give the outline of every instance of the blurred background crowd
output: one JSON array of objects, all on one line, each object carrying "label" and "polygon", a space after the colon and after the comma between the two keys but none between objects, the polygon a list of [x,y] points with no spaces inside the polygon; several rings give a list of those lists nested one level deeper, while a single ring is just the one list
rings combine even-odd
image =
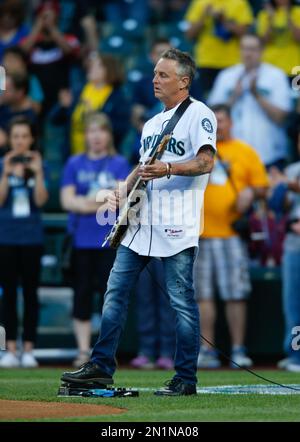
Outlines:
[{"label": "blurred background crowd", "polygon": [[[251,281],[253,269],[277,269],[282,281],[281,297],[285,331],[280,367],[300,372],[300,353],[292,349],[293,330],[300,322],[300,1],[284,0],[74,0],[44,1],[0,0],[0,61],[1,69],[0,114],[0,249],[1,322],[6,328],[7,350],[0,359],[1,367],[36,366],[38,362],[33,351],[38,338],[39,308],[38,291],[42,266],[47,266],[47,233],[44,220],[53,218],[52,231],[59,226],[60,214],[67,213],[64,240],[57,250],[59,266],[71,246],[71,268],[56,285],[69,285],[74,292],[72,319],[78,350],[73,364],[78,367],[88,359],[91,345],[93,302],[95,292],[103,295],[115,252],[107,247],[100,249],[109,227],[98,225],[96,196],[101,189],[103,197],[125,178],[139,159],[140,137],[144,122],[163,109],[154,96],[152,84],[153,68],[164,50],[175,47],[193,54],[197,65],[197,73],[191,88],[191,95],[212,107],[218,119],[218,153],[205,198],[204,229],[195,266],[195,288],[201,316],[201,331],[208,341],[202,341],[198,362],[199,368],[217,368],[223,362],[214,348],[218,311],[216,296],[223,301],[225,318],[228,325],[232,366],[251,366],[253,362],[247,353],[247,303],[253,292]],[[172,368],[174,347],[174,316],[164,292],[163,268],[158,260],[151,263],[151,274],[146,271],[141,275],[136,291],[134,316],[138,338],[137,355],[129,363],[136,368]],[[23,295],[22,338],[18,333],[20,321],[17,298],[20,291]],[[55,285],[55,276],[46,282]]]}]

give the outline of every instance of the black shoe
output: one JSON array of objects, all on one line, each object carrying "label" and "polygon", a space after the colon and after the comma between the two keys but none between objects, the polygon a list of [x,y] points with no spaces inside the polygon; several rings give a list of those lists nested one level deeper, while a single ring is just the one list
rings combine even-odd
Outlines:
[{"label": "black shoe", "polygon": [[156,391],[154,394],[160,396],[173,396],[192,395],[197,394],[196,386],[195,384],[191,384],[185,383],[184,382],[181,378],[173,378],[172,380],[168,381],[165,383],[166,387],[164,387]]},{"label": "black shoe", "polygon": [[71,372],[64,372],[61,378],[62,381],[70,383],[90,383],[94,382],[95,383],[108,385],[109,384],[113,384],[113,378],[109,375],[105,373],[100,369],[98,365],[90,361],[81,366],[79,370]]}]

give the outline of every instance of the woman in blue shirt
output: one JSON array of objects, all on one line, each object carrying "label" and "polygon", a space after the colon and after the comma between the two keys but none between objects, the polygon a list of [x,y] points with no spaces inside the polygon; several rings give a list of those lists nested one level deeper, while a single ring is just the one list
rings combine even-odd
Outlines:
[{"label": "woman in blue shirt", "polygon": [[[6,331],[7,351],[0,361],[0,367],[16,367],[20,365],[27,367],[34,367],[38,364],[32,353],[36,337],[38,318],[38,305],[37,290],[39,281],[40,263],[43,241],[43,233],[40,209],[46,202],[48,198],[41,155],[37,150],[33,150],[35,138],[32,123],[24,117],[17,117],[11,121],[9,129],[9,137],[10,151],[1,159],[0,170],[0,281],[3,291],[3,302],[4,324]],[[17,289],[21,285],[24,299],[23,338],[24,346],[22,356],[18,358],[16,345],[18,329],[17,306]]]},{"label": "woman in blue shirt", "polygon": [[86,119],[85,124],[86,153],[75,155],[70,158],[65,166],[62,180],[61,199],[63,208],[70,213],[69,222],[69,229],[73,234],[73,242],[75,251],[74,292],[74,306],[73,313],[75,334],[79,350],[78,358],[74,362],[74,366],[78,367],[89,359],[91,332],[91,321],[93,293],[96,290],[104,294],[109,273],[115,257],[115,251],[107,247],[102,249],[101,245],[110,229],[109,225],[100,226],[97,222],[96,215],[100,204],[95,200],[101,194],[102,201],[106,193],[116,188],[118,181],[125,179],[130,171],[130,167],[126,159],[116,153],[113,143],[113,135],[110,121],[105,114],[92,114]]}]

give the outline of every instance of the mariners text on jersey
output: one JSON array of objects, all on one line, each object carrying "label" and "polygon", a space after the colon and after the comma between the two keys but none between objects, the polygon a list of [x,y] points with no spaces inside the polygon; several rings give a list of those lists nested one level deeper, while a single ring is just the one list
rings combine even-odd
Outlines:
[{"label": "mariners text on jersey", "polygon": [[[139,223],[135,225],[130,225],[122,242],[123,245],[128,247],[140,255],[165,257],[170,256],[190,247],[197,247],[200,231],[202,206],[204,193],[208,180],[208,174],[196,176],[179,176],[171,175],[170,179],[163,177],[148,182],[146,190],[147,196],[141,206],[141,219],[146,219],[147,223]],[[202,102],[192,100],[191,104],[187,109],[175,127],[171,138],[162,156],[160,161],[173,163],[190,161],[196,157],[202,146],[209,145],[216,149],[216,119],[212,111]],[[161,133],[179,105],[174,108],[160,113],[145,123],[141,137],[140,162],[146,162]],[[171,221],[178,220],[178,213],[184,211],[184,216],[181,223]],[[167,192],[170,196],[169,200],[165,200]],[[164,199],[160,198],[164,191]],[[163,220],[157,224],[156,220]]]}]

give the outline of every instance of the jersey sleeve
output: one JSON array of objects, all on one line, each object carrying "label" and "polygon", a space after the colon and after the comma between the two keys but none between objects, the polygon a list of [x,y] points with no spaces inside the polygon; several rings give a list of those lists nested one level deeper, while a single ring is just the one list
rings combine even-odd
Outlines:
[{"label": "jersey sleeve", "polygon": [[214,114],[209,108],[206,107],[203,109],[200,108],[193,110],[190,128],[190,139],[193,151],[196,156],[200,148],[206,145],[210,145],[216,151],[216,135],[217,125],[216,118]]}]

